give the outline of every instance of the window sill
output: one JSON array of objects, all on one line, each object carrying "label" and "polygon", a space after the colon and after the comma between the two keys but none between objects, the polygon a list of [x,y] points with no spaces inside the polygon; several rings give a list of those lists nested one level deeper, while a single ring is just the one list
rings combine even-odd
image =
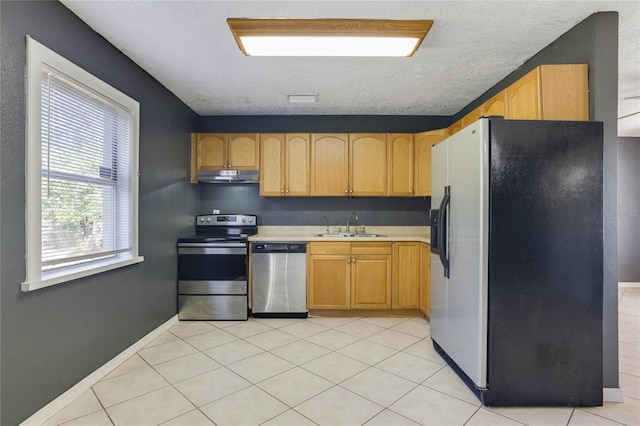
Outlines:
[{"label": "window sill", "polygon": [[47,287],[77,279],[94,275],[100,273],[135,264],[140,263],[144,261],[144,257],[140,256],[132,257],[126,257],[122,256],[114,260],[107,260],[65,270],[51,273],[45,273],[41,280],[33,281],[26,281],[21,284],[21,291],[27,292]]}]

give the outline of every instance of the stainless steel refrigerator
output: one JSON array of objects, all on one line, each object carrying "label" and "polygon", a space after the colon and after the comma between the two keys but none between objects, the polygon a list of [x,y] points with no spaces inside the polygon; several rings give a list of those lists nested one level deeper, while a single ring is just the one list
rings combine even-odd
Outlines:
[{"label": "stainless steel refrigerator", "polygon": [[602,336],[603,268],[603,189],[602,122],[523,121],[483,118],[432,148],[431,247],[431,336],[436,349],[486,406],[587,406],[602,405],[603,340]]}]

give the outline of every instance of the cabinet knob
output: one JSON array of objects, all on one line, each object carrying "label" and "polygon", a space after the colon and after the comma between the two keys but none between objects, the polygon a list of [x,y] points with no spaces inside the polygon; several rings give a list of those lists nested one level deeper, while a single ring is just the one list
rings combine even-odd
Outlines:
[{"label": "cabinet knob", "polygon": [[286,191],[283,189],[282,188],[280,192],[283,193]]},{"label": "cabinet knob", "polygon": [[345,191],[345,194],[348,194],[349,192],[349,191],[347,188]]},{"label": "cabinet knob", "polygon": [[353,190],[351,189],[350,188],[349,193],[353,193]]},{"label": "cabinet knob", "polygon": [[351,263],[351,259],[349,257],[346,261],[347,263]]},{"label": "cabinet knob", "polygon": [[289,193],[289,190],[287,189],[284,191],[287,193]]},{"label": "cabinet knob", "polygon": [[357,258],[356,260],[356,258],[353,258],[351,259],[353,263],[356,263]]}]

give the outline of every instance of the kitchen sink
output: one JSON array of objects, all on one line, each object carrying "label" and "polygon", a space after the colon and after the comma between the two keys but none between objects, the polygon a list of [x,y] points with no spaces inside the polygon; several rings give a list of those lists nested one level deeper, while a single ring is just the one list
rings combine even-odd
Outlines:
[{"label": "kitchen sink", "polygon": [[351,234],[342,233],[338,234],[315,234],[314,237],[368,237],[374,238],[377,237],[386,237],[386,235],[380,234],[357,234],[359,235]]}]

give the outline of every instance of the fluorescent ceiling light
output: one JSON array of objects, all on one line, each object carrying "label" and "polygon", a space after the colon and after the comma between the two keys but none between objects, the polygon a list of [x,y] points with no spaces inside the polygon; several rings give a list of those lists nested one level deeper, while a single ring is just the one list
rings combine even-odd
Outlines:
[{"label": "fluorescent ceiling light", "polygon": [[251,19],[229,18],[227,22],[241,51],[248,56],[412,56],[419,46],[434,22],[430,20],[416,20],[410,21],[388,20],[324,19]]}]

